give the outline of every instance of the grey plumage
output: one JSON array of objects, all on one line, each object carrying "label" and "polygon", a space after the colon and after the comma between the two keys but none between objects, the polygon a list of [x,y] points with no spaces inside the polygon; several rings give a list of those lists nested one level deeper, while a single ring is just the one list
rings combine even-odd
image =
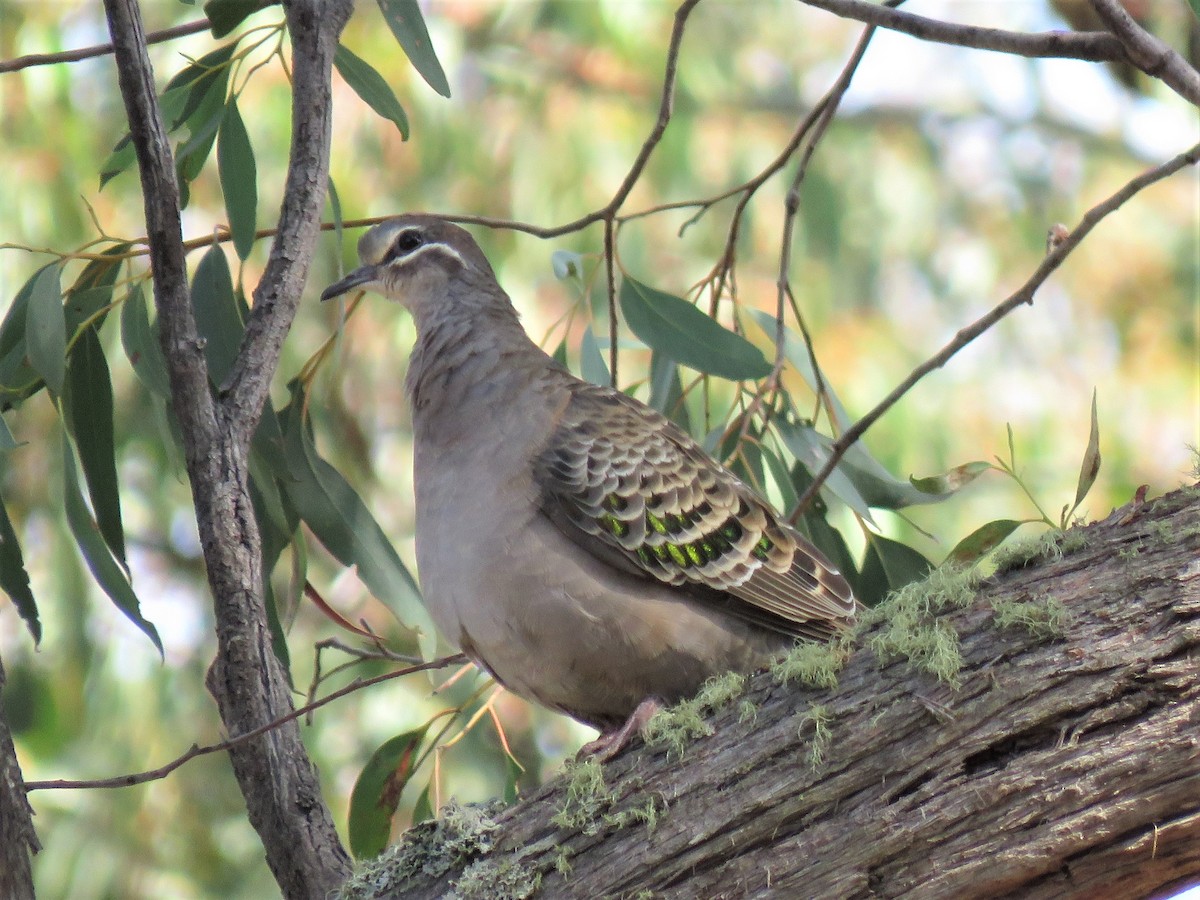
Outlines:
[{"label": "grey plumage", "polygon": [[466,231],[435,217],[407,215],[377,225],[360,240],[361,267],[324,292],[323,299],[363,286],[403,303],[415,317],[418,337],[405,382],[413,411],[418,573],[428,610],[443,634],[512,691],[607,731],[621,725],[647,697],[672,702],[690,694],[712,673],[756,668],[799,638],[825,639],[852,619],[856,603],[842,575],[744,484],[705,454],[686,433],[647,406],[619,392],[575,379],[528,338],[484,255]]}]

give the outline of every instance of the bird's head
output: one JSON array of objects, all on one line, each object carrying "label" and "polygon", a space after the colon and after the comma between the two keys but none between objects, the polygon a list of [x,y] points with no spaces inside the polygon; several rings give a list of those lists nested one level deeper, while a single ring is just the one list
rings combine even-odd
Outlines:
[{"label": "bird's head", "polygon": [[411,214],[386,220],[367,231],[359,241],[358,249],[361,265],[324,290],[320,299],[328,300],[357,288],[374,291],[401,303],[419,317],[437,305],[446,303],[448,295],[464,295],[472,292],[450,290],[456,280],[468,283],[478,278],[494,283],[494,274],[486,258],[469,233],[454,224],[434,216]]}]

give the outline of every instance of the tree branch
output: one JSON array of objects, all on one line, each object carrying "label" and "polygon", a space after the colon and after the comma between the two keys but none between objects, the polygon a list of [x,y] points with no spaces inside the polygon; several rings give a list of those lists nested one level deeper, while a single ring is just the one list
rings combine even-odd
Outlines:
[{"label": "tree branch", "polygon": [[962,329],[939,352],[917,367],[877,405],[848,429],[831,445],[829,457],[799,500],[789,519],[793,522],[803,513],[845,453],[872,425],[922,378],[944,365],[956,354],[1019,306],[1032,303],[1036,291],[1101,220],[1147,187],[1190,165],[1200,164],[1200,143],[1170,160],[1139,175],[1107,199],[1086,212],[1074,230],[1055,243],[1036,270],[1019,289],[977,321]]},{"label": "tree branch", "polygon": [[[1121,514],[1038,545],[1047,551],[976,589],[950,575],[885,606],[861,634],[832,687],[783,685],[770,672],[754,677],[748,693],[716,713],[709,736],[682,740],[682,760],[661,746],[635,746],[602,769],[560,778],[495,817],[488,856],[461,859],[444,874],[389,885],[380,896],[445,897],[466,878],[487,897],[486,872],[540,878],[541,896],[580,898],[607,896],[701,897],[976,898],[1018,897],[1039,900],[1139,900],[1200,871],[1200,543],[1199,486],[1148,504],[1129,522]],[[938,641],[962,663],[947,684],[927,672],[933,660],[918,651]]]},{"label": "tree branch", "polygon": [[[30,856],[41,850],[32,821],[33,812],[27,798],[28,787],[24,782],[3,707],[0,703],[0,896],[12,900],[32,900],[34,893]],[[2,661],[0,661],[0,697],[3,697],[6,678]]]},{"label": "tree branch", "polygon": [[[108,43],[58,53],[30,54],[7,60],[0,61],[0,74],[16,71],[31,67],[74,62],[106,55],[114,52],[114,44]],[[147,34],[145,40],[148,45],[162,42],[204,31],[212,24],[205,18]]]},{"label": "tree branch", "polygon": [[1089,61],[1127,61],[1129,57],[1122,43],[1112,35],[1104,32],[1065,32],[1023,33],[946,22],[860,0],[799,0],[804,4],[848,18],[907,34],[920,39],[941,43],[1007,53],[1030,58],[1071,58]]},{"label": "tree branch", "polygon": [[1158,78],[1183,97],[1195,105],[1200,106],[1200,72],[1169,46],[1142,28],[1116,0],[1091,0],[1093,6],[1099,16],[1121,42],[1131,62],[1150,76]]},{"label": "tree branch", "polygon": [[258,423],[283,342],[291,326],[307,277],[320,229],[328,182],[332,118],[331,70],[339,35],[353,11],[353,0],[295,0],[285,5],[293,49],[292,129],[289,162],[277,232],[264,273],[254,293],[254,302],[238,356],[223,389],[222,406],[235,442],[245,451]]},{"label": "tree branch", "polygon": [[436,669],[467,662],[465,655],[456,654],[417,664],[367,679],[357,679],[352,683],[325,696],[295,709],[276,720],[266,723],[250,732],[213,744],[201,746],[195,743],[186,751],[167,763],[154,769],[103,779],[69,780],[64,779],[28,782],[24,785],[27,791],[44,790],[115,788],[132,786],[164,778],[191,760],[209,754],[226,751],[308,714],[336,700],[371,686],[421,671]]},{"label": "tree branch", "polygon": [[[158,104],[136,0],[105,0],[121,87],[143,186],[156,307],[216,616],[218,656],[209,672],[208,687],[217,701],[226,730],[233,734],[249,733],[292,712],[290,685],[273,651],[262,590],[259,535],[248,490],[247,439],[262,403],[254,381],[246,397],[215,404],[189,298],[173,162]],[[324,898],[351,870],[294,721],[232,748],[229,755],[252,823],[263,842],[267,861],[285,897]],[[328,67],[328,50],[349,13],[349,0],[334,10],[316,0],[295,0],[286,7],[298,58],[297,67],[307,73],[296,85],[294,126],[320,149],[328,144],[328,91],[312,93],[321,78],[298,62],[306,52]],[[273,253],[280,256],[311,256],[311,241],[305,244],[306,226],[298,225],[281,236]],[[262,384],[269,378],[278,354],[271,355],[271,340],[283,340],[273,332],[263,343],[265,358],[255,361]],[[302,192],[304,201],[316,203],[318,216],[326,177],[324,170],[307,174],[316,186]],[[307,259],[294,259],[295,271],[274,276],[298,295]],[[328,150],[307,149],[302,158],[308,161]],[[324,115],[315,118],[312,109],[325,102]],[[248,334],[242,349],[260,346]],[[258,313],[276,325],[282,317]]]}]

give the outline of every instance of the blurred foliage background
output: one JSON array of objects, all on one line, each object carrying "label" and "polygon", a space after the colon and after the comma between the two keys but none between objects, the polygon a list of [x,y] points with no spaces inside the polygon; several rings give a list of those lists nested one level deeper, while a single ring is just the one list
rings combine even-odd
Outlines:
[{"label": "blurred foliage background", "polygon": [[[1137,173],[1200,140],[1196,110],[1153,83],[1129,89],[1101,65],[1025,60],[878,33],[803,185],[790,274],[825,373],[852,415],[862,415],[915,366],[1024,281],[1043,255],[1049,225],[1068,224]],[[1097,229],[1035,298],[908,394],[865,438],[872,453],[901,479],[1007,453],[1006,422],[1012,425],[1022,478],[1052,516],[1072,500],[1096,388],[1104,466],[1082,514],[1100,518],[1147,482],[1154,496],[1187,480],[1199,439],[1200,181],[1191,169],[1141,194]],[[336,77],[332,177],[346,219],[422,210],[558,225],[605,204],[627,171],[655,119],[674,5],[661,2],[474,2],[430,2],[425,16],[454,97],[439,98],[411,68],[373,5],[360,5],[342,43],[380,70],[408,112],[408,142]],[[63,520],[57,415],[42,394],[4,417],[22,446],[5,455],[3,491],[39,601],[45,636],[37,650],[10,603],[0,603],[0,650],[10,677],[4,700],[27,779],[104,777],[158,766],[188,747],[223,737],[202,677],[213,653],[211,613],[182,463],[143,385],[114,363],[117,457],[135,587],[166,648],[166,660],[95,588]],[[704,2],[692,17],[682,49],[675,117],[624,211],[710,197],[753,176],[770,161],[843,65],[862,27],[793,2]],[[166,779],[130,789],[33,793],[43,851],[34,861],[42,897],[264,897],[277,893],[223,755],[193,761]],[[102,235],[135,238],[144,233],[138,177],[130,170],[99,190],[98,169],[126,128],[111,57],[0,74],[0,128],[7,179],[0,197],[0,305],[51,257],[17,247],[71,251]],[[400,310],[371,298],[350,319],[312,388],[317,445],[357,486],[407,562],[413,558],[410,443],[401,383],[414,330]],[[549,242],[508,230],[473,229],[535,336],[552,349],[565,338],[574,367],[584,326],[606,335],[599,226]],[[340,822],[357,773],[377,745],[468,696],[481,682],[470,672],[439,696],[421,676],[363,691],[320,711],[305,734]],[[723,202],[678,236],[695,210],[668,211],[630,221],[619,231],[619,264],[635,278],[683,296],[718,260],[733,204]],[[945,503],[875,518],[883,532],[940,561],[959,539],[986,521],[1037,515],[1016,483],[991,472]],[[290,96],[288,80],[265,44],[261,68],[235,87],[257,161],[259,227],[271,227],[285,168]],[[0,1],[0,58],[65,50],[108,40],[99,4]],[[740,302],[773,312],[788,168],[755,196],[737,249]],[[277,406],[286,403],[285,383],[339,326],[340,309],[315,299],[352,260],[357,230],[325,237],[278,378]],[[495,705],[529,787],[543,779],[586,735],[570,722],[502,696]],[[474,800],[503,794],[512,774],[488,718],[438,759],[438,796]],[[1064,27],[1042,0],[923,0],[905,8],[940,18],[1027,31]],[[389,637],[400,633],[391,613],[313,542],[308,575],[340,613]],[[340,631],[303,602],[289,613],[293,678],[302,692],[313,675],[313,644]],[[192,186],[184,237],[202,237],[227,220],[214,157]],[[205,33],[151,47],[159,83],[219,43]],[[144,8],[150,32],[198,17],[197,7],[157,2]],[[550,259],[556,249],[584,255],[584,282],[556,280]],[[262,239],[239,271],[231,247],[225,252],[249,294],[267,254]],[[645,380],[648,353],[622,353],[621,386]],[[834,510],[833,519],[859,553],[863,542],[852,515]],[[251,17],[242,30],[282,20],[273,7]],[[328,686],[386,670],[359,666]],[[748,335],[770,356],[770,342],[751,325]],[[107,347],[120,342],[113,324],[101,333]]]}]

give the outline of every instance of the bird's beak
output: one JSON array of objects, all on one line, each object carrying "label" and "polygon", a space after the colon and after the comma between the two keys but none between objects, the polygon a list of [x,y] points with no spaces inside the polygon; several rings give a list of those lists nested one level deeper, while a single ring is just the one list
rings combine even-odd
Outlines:
[{"label": "bird's beak", "polygon": [[365,265],[352,271],[345,277],[326,288],[322,293],[320,299],[325,301],[344,294],[355,288],[375,281],[378,271],[377,266]]}]

